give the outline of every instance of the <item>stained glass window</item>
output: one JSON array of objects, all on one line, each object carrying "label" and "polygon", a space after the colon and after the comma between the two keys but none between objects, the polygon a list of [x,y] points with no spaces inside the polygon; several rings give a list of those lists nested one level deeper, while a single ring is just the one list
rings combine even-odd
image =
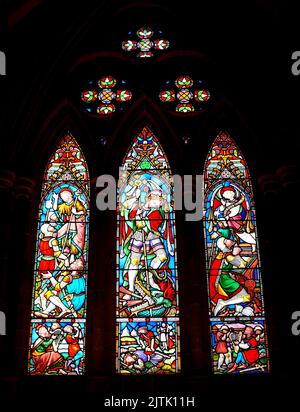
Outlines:
[{"label": "stained glass window", "polygon": [[[122,42],[122,49],[126,51],[139,51],[135,54],[140,58],[148,58],[154,56],[153,50],[164,50],[169,48],[169,41],[164,39],[153,39],[154,31],[149,27],[142,27],[136,32],[138,39],[126,40]],[[159,30],[158,34],[160,35],[163,33]],[[130,32],[127,34],[132,35],[132,33]]]},{"label": "stained glass window", "polygon": [[[117,81],[114,77],[110,76],[103,76],[96,82],[90,81],[81,94],[81,99],[84,104],[83,109],[87,112],[95,116],[100,117],[107,117],[116,111],[116,108],[122,109],[123,103],[130,101],[132,97],[131,91],[127,89],[115,89]],[[125,81],[121,81],[122,85],[126,85]]]},{"label": "stained glass window", "polygon": [[178,290],[174,205],[173,198],[173,180],[168,161],[157,139],[149,128],[145,127],[136,136],[128,151],[121,168],[118,189],[117,275],[117,290],[116,365],[118,373],[127,374],[167,374],[180,372],[180,340]]},{"label": "stained glass window", "polygon": [[[181,113],[188,113],[202,110],[202,103],[207,102],[210,98],[210,92],[207,90],[202,88],[198,89],[201,85],[202,81],[198,80],[197,85],[195,90],[191,88],[193,88],[194,82],[192,78],[185,75],[186,76],[181,76],[176,79],[175,84],[177,90],[175,89],[164,90],[159,93],[159,99],[164,103],[171,103],[171,107],[175,101],[176,104],[175,111]],[[166,83],[169,84],[169,81]]]},{"label": "stained glass window", "polygon": [[204,200],[204,227],[206,246],[206,254],[212,353],[213,373],[244,373],[267,372],[269,368],[267,340],[264,305],[262,292],[261,269],[256,226],[256,218],[252,187],[249,172],[244,157],[229,135],[222,131],[218,135],[213,144],[206,161],[204,172],[205,195]]},{"label": "stained glass window", "polygon": [[89,209],[89,176],[86,162],[82,152],[73,136],[68,133],[59,143],[47,166],[44,176],[38,219],[38,226],[32,302],[29,359],[28,369],[30,375],[55,375],[60,374],[83,375],[85,366],[85,339],[86,305]]}]

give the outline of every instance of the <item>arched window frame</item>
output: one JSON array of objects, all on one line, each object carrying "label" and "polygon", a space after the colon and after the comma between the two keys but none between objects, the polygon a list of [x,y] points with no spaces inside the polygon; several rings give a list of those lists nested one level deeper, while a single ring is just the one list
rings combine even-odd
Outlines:
[{"label": "arched window frame", "polygon": [[[177,259],[173,189],[173,180],[168,160],[157,139],[149,127],[144,127],[134,138],[124,159],[120,172],[118,187],[118,198],[117,267],[117,301],[116,324],[116,369],[119,374],[142,373],[168,374],[180,372],[180,337]],[[160,200],[160,207],[151,209],[149,199],[155,194]],[[134,300],[138,300],[138,304],[134,304]]]},{"label": "arched window frame", "polygon": [[38,217],[38,225],[33,287],[29,350],[28,355],[28,375],[55,375],[59,374],[76,375],[83,375],[85,371],[85,345],[86,325],[88,257],[90,198],[90,183],[88,169],[84,155],[75,138],[68,132],[59,142],[47,165],[43,179]]},{"label": "arched window frame", "polygon": [[208,287],[212,361],[214,373],[243,373],[268,372],[269,368],[268,347],[265,316],[259,247],[256,224],[256,214],[251,179],[245,159],[237,146],[227,132],[221,131],[214,141],[206,160],[204,170],[204,228],[207,278]]}]

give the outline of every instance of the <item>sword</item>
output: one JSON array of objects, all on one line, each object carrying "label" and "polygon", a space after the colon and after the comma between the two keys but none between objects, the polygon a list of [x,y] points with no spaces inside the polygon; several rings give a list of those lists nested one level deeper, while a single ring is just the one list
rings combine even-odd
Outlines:
[{"label": "sword", "polygon": [[[148,266],[147,255],[145,241],[145,234],[144,230],[142,230],[143,248],[144,257],[145,261],[146,277],[146,282],[147,288],[149,291],[150,287],[150,283],[149,276]],[[152,308],[149,308],[150,316],[151,318],[152,314]]]},{"label": "sword", "polygon": [[262,370],[260,371],[264,372],[264,366],[262,365],[257,365],[251,368],[240,369],[239,372],[240,373],[251,371],[256,370]]}]

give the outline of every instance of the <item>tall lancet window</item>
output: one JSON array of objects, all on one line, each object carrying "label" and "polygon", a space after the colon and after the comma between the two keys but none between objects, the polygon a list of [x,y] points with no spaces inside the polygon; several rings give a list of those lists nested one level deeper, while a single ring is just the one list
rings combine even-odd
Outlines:
[{"label": "tall lancet window", "polygon": [[175,221],[173,195],[173,180],[168,161],[157,139],[149,128],[145,127],[134,138],[121,167],[118,190],[117,273],[117,290],[116,367],[118,372],[124,374],[172,374],[180,371],[180,342],[179,319],[178,286],[176,252]]},{"label": "tall lancet window", "polygon": [[32,375],[55,375],[60,374],[83,375],[85,367],[85,334],[88,249],[89,201],[90,191],[89,176],[86,162],[82,152],[73,136],[68,133],[59,143],[46,168],[43,183],[38,218],[38,227],[32,301],[32,306],[28,371]]},{"label": "tall lancet window", "polygon": [[205,194],[204,217],[208,287],[213,369],[215,373],[251,373],[268,371],[268,353],[264,306],[262,292],[261,271],[253,194],[249,172],[244,157],[229,135],[225,132],[220,132],[214,142],[207,158],[204,171]]}]

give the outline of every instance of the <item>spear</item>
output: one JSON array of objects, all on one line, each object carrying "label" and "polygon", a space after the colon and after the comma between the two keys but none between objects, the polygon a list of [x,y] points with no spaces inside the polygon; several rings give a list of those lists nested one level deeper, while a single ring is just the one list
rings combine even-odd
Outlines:
[{"label": "spear", "polygon": [[146,282],[147,288],[149,291],[150,287],[150,282],[149,277],[148,264],[146,248],[145,241],[145,233],[143,229],[142,235],[143,241],[143,250],[145,262],[146,276]]},{"label": "spear", "polygon": [[[143,241],[143,250],[145,262],[146,278],[146,282],[147,288],[150,292],[150,284],[149,273],[148,264],[146,248],[145,241],[145,234],[144,229],[142,233]],[[150,316],[152,316],[152,309],[151,307],[149,308]]]}]

